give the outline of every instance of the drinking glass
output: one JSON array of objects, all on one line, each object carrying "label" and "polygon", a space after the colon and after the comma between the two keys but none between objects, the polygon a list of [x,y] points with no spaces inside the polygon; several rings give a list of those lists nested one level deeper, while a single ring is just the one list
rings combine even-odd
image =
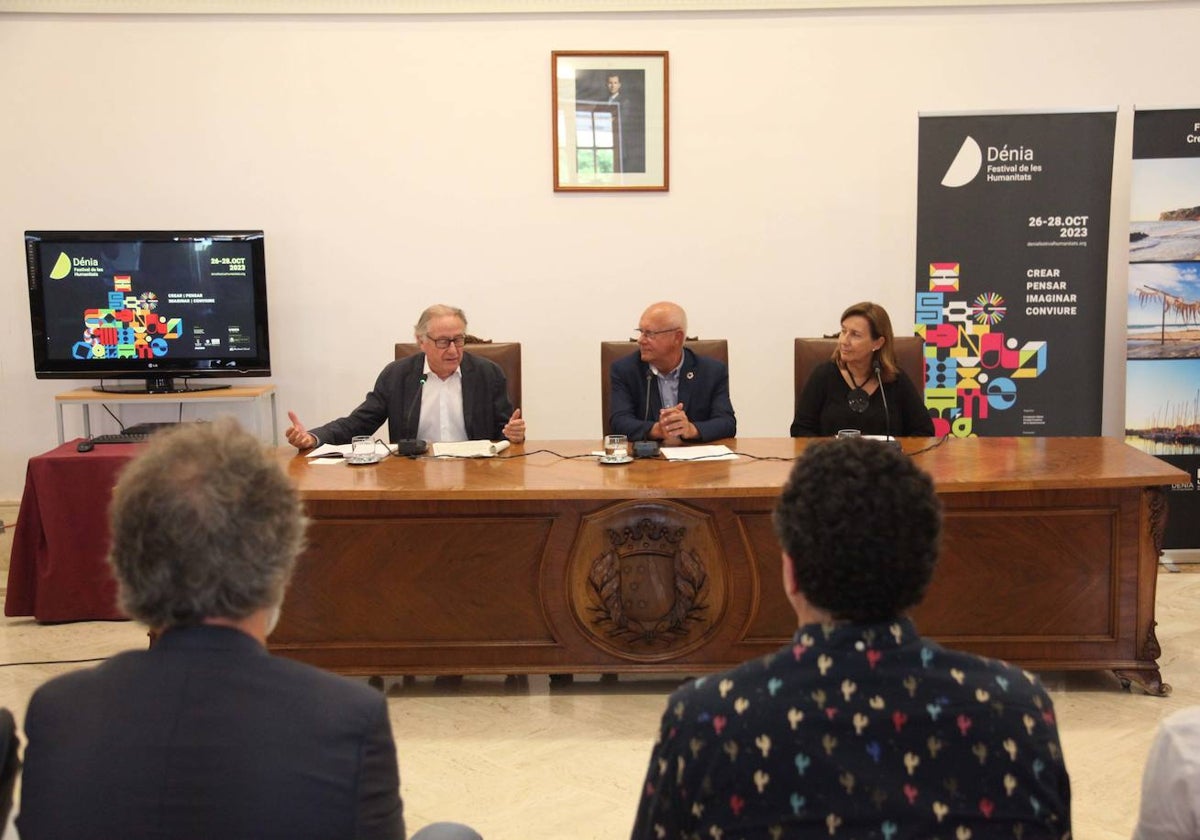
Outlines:
[{"label": "drinking glass", "polygon": [[351,442],[351,451],[350,460],[356,463],[368,463],[374,459],[376,450],[375,440],[370,436],[354,436]]},{"label": "drinking glass", "polygon": [[617,461],[624,460],[628,455],[628,450],[627,437],[624,435],[607,435],[604,440],[604,458],[608,461]]}]

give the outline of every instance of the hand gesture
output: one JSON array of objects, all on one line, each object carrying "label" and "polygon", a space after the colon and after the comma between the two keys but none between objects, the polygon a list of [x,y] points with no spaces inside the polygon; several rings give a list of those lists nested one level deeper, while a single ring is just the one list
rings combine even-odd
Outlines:
[{"label": "hand gesture", "polygon": [[503,428],[502,432],[505,438],[514,443],[520,443],[524,442],[526,434],[526,425],[525,421],[521,416],[521,409],[517,408]]},{"label": "hand gesture", "polygon": [[289,411],[288,416],[293,424],[285,430],[285,437],[290,444],[301,450],[309,449],[315,446],[317,442],[315,437],[307,432],[306,428],[300,421],[294,412]]}]

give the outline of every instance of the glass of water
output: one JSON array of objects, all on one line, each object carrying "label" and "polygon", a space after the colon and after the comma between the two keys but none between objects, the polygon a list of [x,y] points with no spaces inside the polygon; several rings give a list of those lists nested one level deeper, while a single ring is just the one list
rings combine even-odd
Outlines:
[{"label": "glass of water", "polygon": [[604,458],[608,461],[618,461],[625,460],[628,456],[628,445],[626,435],[607,435],[604,440]]},{"label": "glass of water", "polygon": [[356,436],[352,438],[350,460],[353,463],[358,463],[362,464],[369,463],[375,459],[376,447],[374,439],[370,436]]}]

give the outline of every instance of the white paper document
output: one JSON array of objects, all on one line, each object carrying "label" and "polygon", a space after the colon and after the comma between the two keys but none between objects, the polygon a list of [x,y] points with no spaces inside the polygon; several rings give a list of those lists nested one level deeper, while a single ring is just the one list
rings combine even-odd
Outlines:
[{"label": "white paper document", "polygon": [[471,440],[459,442],[438,442],[432,444],[432,453],[435,457],[440,456],[446,456],[466,458],[492,457],[508,448],[511,444],[507,439],[496,442],[488,440]]},{"label": "white paper document", "polygon": [[680,447],[662,447],[660,451],[667,460],[678,461],[703,460],[708,461],[722,461],[737,460],[738,455],[725,446],[719,445],[707,445]]}]

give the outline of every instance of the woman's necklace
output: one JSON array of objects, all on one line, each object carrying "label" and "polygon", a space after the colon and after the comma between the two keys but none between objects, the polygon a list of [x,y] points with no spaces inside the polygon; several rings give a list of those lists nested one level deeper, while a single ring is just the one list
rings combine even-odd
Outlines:
[{"label": "woman's necklace", "polygon": [[862,386],[858,383],[851,368],[847,365],[845,369],[853,387],[847,396],[847,403],[849,408],[856,413],[861,413],[865,412],[869,405],[869,397],[863,387],[870,381],[870,373],[865,377]]}]

